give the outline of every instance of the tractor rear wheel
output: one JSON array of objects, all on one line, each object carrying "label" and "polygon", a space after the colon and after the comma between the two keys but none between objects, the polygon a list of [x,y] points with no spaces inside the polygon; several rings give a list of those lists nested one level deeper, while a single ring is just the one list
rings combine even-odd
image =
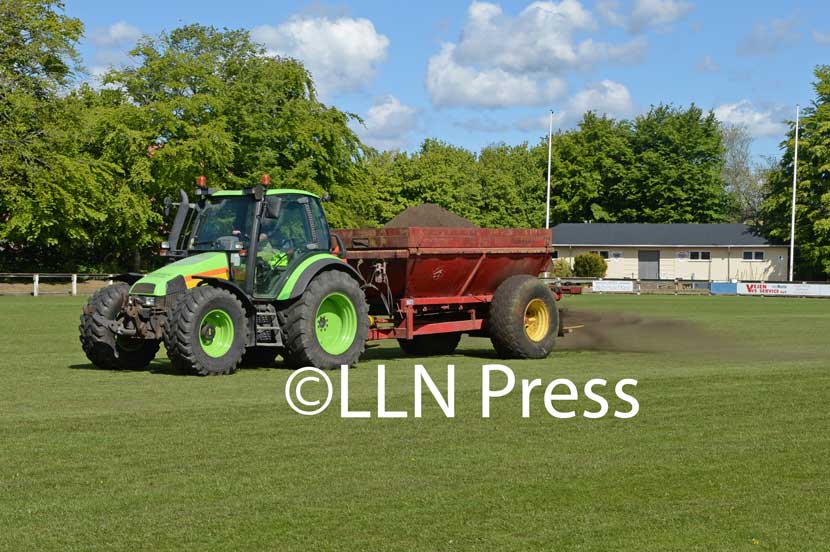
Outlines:
[{"label": "tractor rear wheel", "polygon": [[170,321],[167,331],[168,353],[174,368],[179,369],[186,367],[200,375],[220,375],[235,372],[245,350],[247,335],[247,322],[245,310],[239,300],[228,291],[210,286],[199,286],[186,293],[179,302]]},{"label": "tractor rear wheel", "polygon": [[288,365],[294,367],[312,366],[321,369],[331,369],[344,365],[352,365],[356,363],[364,351],[369,328],[368,308],[363,291],[355,280],[345,273],[335,270],[329,270],[315,276],[301,296],[283,311],[283,321],[286,341],[283,355]]},{"label": "tractor rear wheel", "polygon": [[403,352],[408,355],[421,357],[450,355],[456,350],[461,338],[462,333],[445,333],[443,334],[434,334],[417,336],[410,340],[398,339],[398,342]]},{"label": "tractor rear wheel", "polygon": [[120,318],[129,292],[129,286],[124,283],[117,283],[100,289],[91,296],[80,318],[80,339],[83,350],[89,360],[96,366],[103,369],[120,370],[143,370],[155,358],[160,346],[159,341],[115,335],[102,321],[112,321]]},{"label": "tractor rear wheel", "polygon": [[502,358],[540,359],[546,358],[553,349],[559,328],[557,305],[554,297],[549,288],[537,278],[527,275],[517,275],[507,279],[496,289],[489,310],[488,329],[494,348]]}]

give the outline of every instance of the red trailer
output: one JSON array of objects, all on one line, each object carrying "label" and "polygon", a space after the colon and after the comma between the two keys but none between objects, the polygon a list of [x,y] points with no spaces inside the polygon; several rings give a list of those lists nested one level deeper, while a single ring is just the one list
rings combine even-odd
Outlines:
[{"label": "red trailer", "polygon": [[462,333],[490,337],[498,351],[505,357],[540,358],[547,356],[559,331],[559,318],[554,293],[536,277],[546,270],[551,258],[550,232],[545,230],[414,227],[408,228],[353,229],[336,231],[347,249],[346,260],[360,272],[366,282],[365,291],[372,317],[369,340],[397,338],[405,352],[419,355],[448,353],[455,349]]}]

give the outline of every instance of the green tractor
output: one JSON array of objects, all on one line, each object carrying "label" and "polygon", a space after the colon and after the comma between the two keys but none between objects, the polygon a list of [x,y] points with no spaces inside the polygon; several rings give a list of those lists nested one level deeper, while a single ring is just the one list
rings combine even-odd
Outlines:
[{"label": "green tractor", "polygon": [[269,178],[264,174],[261,185],[237,191],[215,191],[206,187],[203,176],[198,180],[197,199],[193,204],[183,190],[168,241],[162,244],[162,253],[173,262],[149,274],[121,274],[116,283],[98,290],[88,301],[81,316],[80,335],[83,350],[93,364],[104,369],[143,369],[156,357],[162,341],[174,368],[204,375],[230,374],[243,362],[268,365],[280,354],[290,367],[313,366],[324,369],[354,364],[364,351],[369,325],[368,309],[359,274],[344,261],[345,247],[330,231],[319,197],[303,190],[268,189]]}]

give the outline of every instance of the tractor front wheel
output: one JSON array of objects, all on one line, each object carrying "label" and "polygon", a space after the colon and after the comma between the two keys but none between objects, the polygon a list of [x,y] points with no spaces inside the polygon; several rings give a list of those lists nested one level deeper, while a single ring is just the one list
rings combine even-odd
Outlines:
[{"label": "tractor front wheel", "polygon": [[172,364],[177,368],[188,367],[199,375],[218,375],[229,374],[235,371],[245,351],[247,336],[247,323],[246,314],[240,301],[228,291],[210,286],[200,286],[191,290],[179,301],[167,331],[168,351]]},{"label": "tractor front wheel", "polygon": [[284,329],[287,338],[283,355],[288,366],[299,367],[311,366],[321,369],[332,369],[342,365],[354,365],[364,351],[369,329],[368,307],[364,294],[355,279],[340,271],[330,270],[317,275],[298,299],[283,311]]},{"label": "tractor front wheel", "polygon": [[148,340],[115,335],[103,322],[118,320],[122,315],[122,308],[125,304],[129,291],[129,286],[124,283],[116,283],[98,290],[89,299],[80,318],[80,339],[83,351],[92,364],[102,369],[119,370],[141,370],[147,367],[157,354],[160,344],[158,340]]}]

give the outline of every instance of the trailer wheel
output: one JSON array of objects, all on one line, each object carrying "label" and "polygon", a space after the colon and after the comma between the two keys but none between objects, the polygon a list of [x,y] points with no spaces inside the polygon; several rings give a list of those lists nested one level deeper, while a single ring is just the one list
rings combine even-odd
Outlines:
[{"label": "trailer wheel", "polygon": [[284,310],[284,326],[287,339],[283,355],[287,364],[294,367],[312,366],[321,369],[331,369],[344,365],[352,365],[356,363],[364,351],[369,327],[368,307],[362,289],[351,276],[336,270],[328,270],[314,277],[301,296]]},{"label": "trailer wheel", "polygon": [[247,331],[247,322],[244,308],[237,298],[225,290],[210,286],[199,286],[188,292],[179,302],[170,321],[168,354],[175,369],[189,368],[200,375],[220,375],[235,372],[245,350]]},{"label": "trailer wheel", "polygon": [[129,286],[124,283],[117,283],[98,290],[91,296],[80,318],[80,339],[83,350],[89,360],[96,366],[103,369],[120,370],[143,370],[155,357],[161,344],[156,340],[148,340],[115,335],[111,330],[99,321],[103,320],[117,320],[127,297],[129,292]]},{"label": "trailer wheel", "polygon": [[459,343],[461,338],[462,333],[457,333],[434,334],[418,336],[410,340],[398,339],[399,344],[404,353],[410,356],[424,357],[429,356],[441,356],[453,354]]},{"label": "trailer wheel", "polygon": [[538,279],[528,275],[517,275],[507,279],[496,289],[489,311],[488,327],[492,342],[496,351],[504,358],[544,359],[553,350],[559,327],[557,306],[554,298],[548,287]]}]

